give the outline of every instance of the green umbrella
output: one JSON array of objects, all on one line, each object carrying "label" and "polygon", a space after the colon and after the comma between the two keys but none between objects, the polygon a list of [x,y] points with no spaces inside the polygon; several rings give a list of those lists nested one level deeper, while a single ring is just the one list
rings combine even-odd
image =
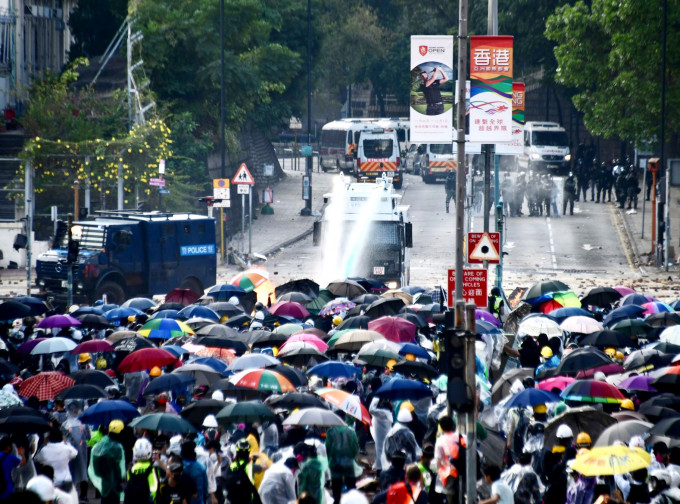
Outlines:
[{"label": "green umbrella", "polygon": [[276,419],[275,414],[266,406],[260,402],[256,401],[242,401],[244,402],[232,403],[225,406],[215,415],[219,422],[226,425],[233,424],[240,422],[249,423],[257,421],[272,421]]},{"label": "green umbrella", "polygon": [[318,315],[319,311],[330,301],[336,297],[329,291],[325,289],[319,290],[319,295],[309,303],[308,302],[305,306],[309,312],[313,315]]},{"label": "green umbrella", "polygon": [[154,431],[161,431],[175,433],[195,433],[196,429],[186,420],[180,416],[167,413],[151,413],[137,418],[131,421],[129,425],[132,428],[144,429]]},{"label": "green umbrella", "polygon": [[626,334],[629,336],[645,336],[653,328],[643,320],[637,319],[625,319],[619,322],[618,322],[611,327],[612,330],[618,331]]}]

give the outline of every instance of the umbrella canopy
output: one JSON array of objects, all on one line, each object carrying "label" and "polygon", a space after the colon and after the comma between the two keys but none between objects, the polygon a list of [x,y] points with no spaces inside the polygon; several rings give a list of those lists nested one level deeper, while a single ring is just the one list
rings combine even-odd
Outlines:
[{"label": "umbrella canopy", "polygon": [[237,372],[245,370],[263,368],[281,363],[279,360],[272,356],[264,354],[246,354],[234,360],[229,366],[229,371],[236,373]]},{"label": "umbrella canopy", "polygon": [[609,327],[622,320],[630,318],[636,318],[642,315],[645,310],[642,306],[635,304],[627,304],[619,307],[613,310],[606,315],[603,321],[604,327]]},{"label": "umbrella canopy", "polygon": [[162,339],[169,339],[178,336],[191,335],[195,333],[191,328],[181,321],[173,319],[162,318],[160,319],[153,319],[146,322],[142,328],[138,330],[140,334],[149,338]]},{"label": "umbrella canopy", "polygon": [[535,406],[535,405],[544,404],[551,402],[560,402],[561,398],[557,395],[539,388],[527,388],[515,394],[506,402],[504,407],[509,409],[511,408]]},{"label": "umbrella canopy", "polygon": [[237,373],[229,378],[229,382],[237,386],[256,390],[276,392],[276,393],[291,392],[295,390],[293,384],[283,375],[274,371],[262,369],[249,369]]},{"label": "umbrella canopy", "polygon": [[644,336],[653,328],[644,321],[639,319],[624,319],[612,325],[610,330],[619,331],[631,337]]},{"label": "umbrella canopy", "polygon": [[51,428],[51,425],[46,417],[39,411],[32,408],[21,406],[14,406],[0,411],[0,432],[11,434],[28,434],[45,432]]},{"label": "umbrella canopy", "polygon": [[549,391],[553,391],[554,389],[558,389],[562,391],[569,385],[573,383],[576,379],[572,377],[564,376],[557,376],[549,378],[540,381],[537,385],[538,388],[544,390]]},{"label": "umbrella canopy", "polygon": [[329,301],[319,310],[318,315],[323,317],[327,317],[337,315],[341,315],[345,313],[349,310],[358,305],[344,296],[339,298],[336,298]]},{"label": "umbrella canopy", "polygon": [[19,394],[24,397],[29,397],[36,396],[39,401],[45,401],[54,398],[58,393],[67,388],[72,386],[76,383],[73,379],[58,372],[50,371],[52,372],[42,372],[23,381],[20,387]]},{"label": "umbrella canopy", "polygon": [[675,392],[680,384],[680,367],[676,366],[671,366],[673,367],[666,368],[664,373],[661,375],[656,377],[651,383],[654,388],[658,390],[670,392]]},{"label": "umbrella canopy", "polygon": [[247,293],[254,292],[257,296],[257,300],[267,305],[269,301],[275,301],[274,287],[269,280],[269,275],[266,270],[259,268],[252,268],[236,275],[231,279],[229,283],[242,287]]},{"label": "umbrella canopy", "polygon": [[400,346],[396,343],[385,340],[380,340],[365,344],[364,344],[357,354],[357,359],[370,365],[384,367],[389,361],[393,360],[397,361],[401,360],[401,356],[399,354]]},{"label": "umbrella canopy", "polygon": [[675,439],[680,438],[680,416],[675,417],[663,419],[656,423],[653,428],[649,431],[651,435],[664,436],[670,437]]},{"label": "umbrella canopy", "polygon": [[44,329],[69,327],[81,325],[81,322],[77,318],[67,315],[58,314],[56,315],[52,315],[43,319],[34,327],[39,328],[46,328]]},{"label": "umbrella canopy", "polygon": [[288,379],[292,383],[295,388],[300,387],[307,386],[308,380],[304,373],[298,369],[294,367],[282,364],[278,364],[270,367],[268,369],[279,373]]},{"label": "umbrella canopy", "polygon": [[658,313],[667,312],[674,312],[674,310],[669,304],[658,301],[651,301],[641,305],[645,310],[642,314],[647,315]]},{"label": "umbrella canopy", "polygon": [[415,377],[421,379],[427,378],[429,380],[435,378],[440,375],[440,371],[436,369],[431,365],[421,361],[413,360],[406,360],[394,364],[393,371],[407,377]]},{"label": "umbrella canopy", "polygon": [[338,297],[354,298],[362,294],[366,294],[367,292],[365,288],[361,286],[358,282],[347,279],[342,280],[336,280],[328,284],[326,288],[333,296]]},{"label": "umbrella canopy", "polygon": [[555,371],[554,375],[575,375],[580,371],[612,363],[611,359],[600,350],[593,347],[579,348],[564,356],[561,362]]},{"label": "umbrella canopy", "polygon": [[334,413],[326,409],[313,407],[299,410],[293,413],[283,421],[283,425],[302,425],[323,426],[325,427],[345,425],[343,420]]},{"label": "umbrella canopy", "polygon": [[327,361],[317,365],[307,370],[306,374],[310,376],[314,375],[329,378],[348,378],[362,374],[361,373],[361,369],[349,363],[338,361]]},{"label": "umbrella canopy", "polygon": [[246,294],[246,290],[239,286],[230,283],[228,284],[218,284],[208,289],[207,295],[211,297],[216,301],[228,301],[231,297],[235,296],[239,298]]},{"label": "umbrella canopy", "polygon": [[314,364],[328,360],[328,357],[314,345],[303,342],[294,342],[287,345],[279,351],[278,358],[283,361],[295,365],[309,365],[310,362]]},{"label": "umbrella canopy", "polygon": [[31,311],[30,307],[26,305],[13,300],[8,300],[0,303],[0,320],[5,321],[10,321],[19,318],[24,317],[29,315]]},{"label": "umbrella canopy", "polygon": [[379,319],[369,322],[369,329],[377,332],[383,335],[387,340],[395,342],[411,342],[415,340],[415,335],[417,331],[416,325],[408,321],[398,317],[388,316],[377,318]]},{"label": "umbrella canopy", "polygon": [[535,298],[538,298],[548,293],[553,292],[569,291],[569,287],[561,281],[553,280],[544,281],[538,282],[530,287],[524,294],[522,298],[524,300],[529,301]]},{"label": "umbrella canopy", "polygon": [[623,365],[626,370],[642,370],[657,369],[669,365],[675,356],[673,353],[665,353],[655,349],[646,348],[631,352],[624,361]]},{"label": "umbrella canopy", "polygon": [[301,332],[304,328],[302,325],[293,323],[286,323],[275,328],[273,332],[279,334],[283,334],[289,336],[291,336],[296,333]]},{"label": "umbrella canopy", "polygon": [[680,326],[672,326],[664,329],[659,336],[659,341],[671,343],[676,345],[680,345]]},{"label": "umbrella canopy", "polygon": [[29,355],[34,347],[41,342],[49,338],[37,338],[33,340],[28,340],[23,343],[17,348],[16,353],[20,355]]},{"label": "umbrella canopy", "polygon": [[210,309],[216,313],[221,317],[230,317],[244,313],[244,309],[238,305],[233,304],[228,302],[221,301],[219,302],[215,302],[205,305],[205,307]]},{"label": "umbrella canopy", "polygon": [[110,400],[101,401],[87,408],[78,418],[84,423],[91,425],[108,425],[112,419],[119,419],[126,423],[135,418],[140,416],[139,411],[131,404],[124,400]]},{"label": "umbrella canopy", "polygon": [[217,420],[224,425],[229,425],[244,422],[249,424],[254,422],[275,421],[277,416],[264,404],[258,401],[244,401],[235,403],[228,404],[221,409],[216,415]]},{"label": "umbrella canopy", "polygon": [[193,341],[194,344],[212,348],[229,349],[235,350],[234,352],[242,354],[248,350],[247,345],[240,340],[227,337],[213,336],[198,336]]},{"label": "umbrella canopy", "polygon": [[153,300],[148,298],[142,297],[137,297],[126,300],[120,307],[130,307],[135,308],[139,310],[145,311],[156,307],[157,303]]},{"label": "umbrella canopy", "polygon": [[154,431],[161,431],[175,433],[195,433],[196,429],[186,420],[180,416],[166,413],[151,413],[133,419],[129,424],[130,427],[137,429],[142,429]]},{"label": "umbrella canopy", "polygon": [[72,351],[76,347],[76,343],[71,339],[63,337],[53,337],[44,340],[34,346],[30,353],[33,355],[38,355],[55,353],[68,352]]},{"label": "umbrella canopy", "polygon": [[563,334],[557,322],[550,318],[543,316],[538,316],[536,317],[529,317],[524,319],[519,325],[517,331],[517,336],[528,336],[537,337],[539,334],[544,333],[549,337],[556,336],[561,337]]},{"label": "umbrella canopy", "polygon": [[304,293],[312,299],[318,296],[319,292],[319,285],[311,279],[304,278],[289,281],[275,288],[275,294],[278,300],[280,295],[291,292],[295,292]]},{"label": "umbrella canopy", "polygon": [[324,289],[319,292],[319,295],[310,302],[305,305],[310,313],[318,315],[319,312],[325,305],[327,303],[335,297],[330,291]]},{"label": "umbrella canopy", "polygon": [[410,379],[396,378],[382,385],[376,392],[376,396],[393,400],[398,399],[416,399],[416,400],[432,396],[432,390],[422,382]]},{"label": "umbrella canopy", "polygon": [[305,392],[291,392],[284,394],[271,396],[265,399],[265,404],[276,410],[277,409],[284,409],[291,410],[299,408],[307,408],[311,407],[326,408],[324,402],[317,396],[313,394]]},{"label": "umbrella canopy", "polygon": [[86,341],[75,346],[71,352],[75,354],[82,353],[89,353],[110,352],[115,350],[109,341],[105,340],[95,340]]},{"label": "umbrella canopy", "polygon": [[598,347],[609,347],[620,348],[632,346],[635,344],[629,335],[625,334],[625,333],[613,330],[602,330],[588,334],[579,341],[583,345],[590,345]]},{"label": "umbrella canopy", "polygon": [[562,321],[559,326],[563,331],[567,331],[571,333],[588,334],[603,330],[602,324],[598,321],[591,317],[579,315],[581,316],[571,316]]},{"label": "umbrella canopy", "polygon": [[99,399],[108,398],[108,394],[101,388],[95,385],[83,384],[77,384],[62,391],[55,397],[62,400],[77,399]]},{"label": "umbrella canopy", "polygon": [[372,423],[371,416],[366,407],[361,402],[359,397],[348,392],[333,388],[323,388],[315,391],[315,393],[326,400],[331,404],[341,410],[353,417],[369,425]]},{"label": "umbrella canopy", "polygon": [[600,286],[592,289],[580,300],[583,307],[589,306],[606,307],[612,304],[622,297],[622,294],[618,291],[610,287]]},{"label": "umbrella canopy", "polygon": [[407,305],[402,299],[398,298],[389,297],[387,298],[381,298],[371,303],[365,310],[365,315],[374,319],[386,316],[396,315],[398,313]]},{"label": "umbrella canopy", "polygon": [[105,329],[111,327],[111,325],[106,318],[102,315],[97,314],[93,313],[78,315],[76,318],[81,321],[82,327],[93,329]]},{"label": "umbrella canopy", "polygon": [[651,327],[667,327],[671,326],[680,325],[680,313],[675,312],[664,312],[654,313],[649,315],[645,317],[644,322]]},{"label": "umbrella canopy", "polygon": [[225,326],[224,324],[213,323],[202,327],[196,332],[196,336],[210,336],[217,337],[228,338],[236,340],[242,340],[242,334],[232,327]]},{"label": "umbrella canopy", "polygon": [[161,348],[144,348],[134,351],[125,357],[118,366],[118,372],[124,373],[148,370],[156,366],[161,367],[172,364],[178,361],[177,357],[168,351]]},{"label": "umbrella canopy", "polygon": [[600,476],[629,473],[647,467],[651,464],[651,457],[649,453],[639,448],[632,449],[625,446],[616,445],[612,446],[602,446],[593,448],[586,453],[576,456],[572,469],[585,476]]},{"label": "umbrella canopy", "polygon": [[430,360],[432,358],[430,354],[424,348],[412,343],[404,343],[399,351],[399,355],[405,356],[409,355],[413,355],[414,357],[419,358]]},{"label": "umbrella canopy", "polygon": [[611,425],[602,432],[597,439],[594,445],[596,447],[600,447],[613,445],[618,441],[622,442],[627,444],[633,436],[644,435],[653,427],[652,423],[636,420],[627,420]]},{"label": "umbrella canopy", "polygon": [[189,363],[203,364],[207,365],[216,371],[222,374],[228,374],[228,364],[220,359],[213,357],[199,357],[192,359]]},{"label": "umbrella canopy", "polygon": [[621,402],[625,397],[615,386],[603,381],[588,379],[584,380],[578,380],[566,387],[561,393],[561,397],[566,400],[581,402],[616,404]]},{"label": "umbrella canopy", "polygon": [[634,376],[630,376],[619,383],[617,388],[632,391],[637,391],[656,392],[656,389],[650,384],[655,378],[651,376],[647,375],[636,375]]},{"label": "umbrella canopy", "polygon": [[180,391],[186,389],[187,387],[195,382],[195,377],[189,374],[167,373],[152,379],[145,388],[143,392],[144,396],[154,395],[169,391]]},{"label": "umbrella canopy", "polygon": [[187,306],[195,302],[200,298],[201,294],[195,292],[189,289],[175,288],[168,292],[165,297],[165,303],[178,303],[184,306]]},{"label": "umbrella canopy", "polygon": [[305,304],[310,302],[313,298],[308,295],[301,292],[297,292],[291,291],[292,292],[287,292],[281,295],[277,295],[277,299],[280,303],[280,301],[293,301],[301,304]]},{"label": "umbrella canopy", "polygon": [[332,349],[335,351],[342,351],[353,352],[359,350],[367,343],[374,341],[385,340],[385,336],[379,332],[372,330],[355,329],[345,332],[333,342]]},{"label": "umbrella canopy", "polygon": [[647,349],[651,349],[666,353],[676,354],[680,353],[680,345],[676,345],[668,342],[657,341],[650,344],[645,347]]},{"label": "umbrella canopy", "polygon": [[544,436],[544,446],[549,447],[556,445],[556,432],[559,426],[563,423],[569,426],[574,433],[583,432],[588,432],[592,439],[597,439],[602,431],[608,427],[617,423],[617,420],[610,415],[602,411],[597,410],[590,406],[582,406],[584,407],[569,408],[564,412],[550,420],[546,426]]},{"label": "umbrella canopy", "polygon": [[76,384],[85,384],[94,385],[104,389],[110,386],[115,386],[115,383],[105,372],[98,370],[85,369],[76,371],[68,376],[73,379]]},{"label": "umbrella canopy", "polygon": [[498,403],[502,398],[507,396],[510,392],[510,390],[514,382],[518,380],[521,382],[525,377],[534,377],[534,369],[528,368],[514,368],[503,373],[503,374],[494,384],[491,391],[493,403]]},{"label": "umbrella canopy", "polygon": [[502,322],[488,311],[480,309],[475,309],[475,319],[480,320],[491,323],[495,326],[500,327],[502,326]]},{"label": "umbrella canopy", "polygon": [[280,346],[282,344],[287,340],[288,336],[284,334],[276,333],[266,330],[256,330],[249,333],[249,342],[252,348],[256,348]]},{"label": "umbrella canopy", "polygon": [[226,402],[209,398],[207,399],[201,399],[191,403],[184,408],[180,413],[181,417],[186,420],[199,430],[202,428],[202,424],[207,415],[215,415],[224,408]]},{"label": "umbrella canopy", "polygon": [[585,316],[593,319],[593,313],[590,312],[582,308],[574,307],[564,307],[551,311],[549,314],[550,317],[560,323],[569,317],[574,316]]},{"label": "umbrella canopy", "polygon": [[104,313],[104,316],[107,321],[113,321],[117,320],[126,319],[131,316],[143,315],[145,313],[140,309],[138,309],[131,306],[125,307],[118,307],[110,310]]},{"label": "umbrella canopy", "polygon": [[619,303],[619,306],[636,305],[642,305],[655,299],[653,297],[640,294],[634,292],[629,294],[624,295]]},{"label": "umbrella canopy", "polygon": [[221,373],[215,370],[211,367],[205,364],[190,363],[173,370],[171,374],[183,374],[191,376],[195,379],[195,386],[209,386],[211,385],[222,377]]},{"label": "umbrella canopy", "polygon": [[23,304],[29,307],[30,311],[28,315],[31,316],[41,315],[49,311],[49,309],[43,300],[39,298],[32,296],[20,296],[12,298],[12,300],[19,303]]},{"label": "umbrella canopy", "polygon": [[381,297],[386,298],[397,298],[402,300],[406,306],[413,304],[413,295],[401,289],[396,290],[389,290],[381,294]]},{"label": "umbrella canopy", "polygon": [[363,294],[351,299],[358,305],[369,305],[374,302],[382,298],[378,294],[366,293],[368,294]]},{"label": "umbrella canopy", "polygon": [[215,321],[220,321],[220,315],[210,308],[206,306],[196,305],[193,304],[186,307],[179,311],[180,318],[187,319],[193,317],[200,317],[214,320]]},{"label": "umbrella canopy", "polygon": [[[157,348],[157,345],[153,341],[141,336],[128,336],[118,340],[112,344],[114,351],[119,352],[126,352],[131,353],[146,348]],[[131,331],[124,331],[129,333],[136,334]]]},{"label": "umbrella canopy", "polygon": [[313,346],[321,352],[325,352],[328,348],[328,344],[316,335],[309,333],[296,333],[288,338],[280,350],[285,350],[290,345],[294,343],[302,343],[309,344]]},{"label": "umbrella canopy", "polygon": [[309,318],[310,314],[306,308],[299,303],[292,301],[279,301],[269,308],[270,313],[281,316],[288,316],[302,320]]},{"label": "umbrella canopy", "polygon": [[159,310],[154,312],[149,318],[149,320],[162,319],[184,319],[185,317],[180,314],[180,310],[174,309],[165,309]]}]

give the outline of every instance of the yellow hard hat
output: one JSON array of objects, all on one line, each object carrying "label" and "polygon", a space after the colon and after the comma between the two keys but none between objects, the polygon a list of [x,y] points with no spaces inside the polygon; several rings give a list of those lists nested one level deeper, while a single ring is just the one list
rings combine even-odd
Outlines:
[{"label": "yellow hard hat", "polygon": [[553,353],[552,349],[548,346],[544,346],[541,350],[541,356],[544,358],[548,359],[552,357],[553,357]]},{"label": "yellow hard hat", "polygon": [[634,411],[636,409],[632,400],[627,398],[621,401],[620,406],[621,409],[633,410]]},{"label": "yellow hard hat", "polygon": [[339,316],[335,316],[332,321],[333,325],[336,326],[340,325],[343,321],[343,318]]},{"label": "yellow hard hat", "polygon": [[577,446],[584,445],[588,445],[592,444],[592,441],[590,435],[586,432],[579,432],[577,436],[576,441]]},{"label": "yellow hard hat", "polygon": [[84,363],[90,361],[91,357],[92,356],[88,353],[80,353],[78,359],[78,363]]},{"label": "yellow hard hat", "polygon": [[609,347],[604,350],[604,353],[613,359],[615,357],[616,353],[616,349],[612,347]]},{"label": "yellow hard hat", "polygon": [[547,412],[547,408],[545,404],[536,404],[538,405],[534,405],[533,408],[534,413],[539,414],[544,414]]},{"label": "yellow hard hat", "polygon": [[136,321],[136,316],[134,315],[129,315],[127,318],[128,322],[131,323]]},{"label": "yellow hard hat", "polygon": [[414,354],[409,353],[404,356],[405,360],[410,361],[415,361],[416,359]]},{"label": "yellow hard hat", "polygon": [[614,359],[621,361],[623,361],[625,358],[624,354],[620,351],[616,351]]},{"label": "yellow hard hat", "polygon": [[162,375],[161,370],[158,366],[154,366],[150,371],[149,375],[152,377],[157,377]]},{"label": "yellow hard hat", "polygon": [[415,408],[411,402],[407,400],[407,401],[402,402],[400,406],[400,410],[402,408],[408,409],[411,413],[413,413]]},{"label": "yellow hard hat", "polygon": [[106,369],[107,367],[107,362],[105,358],[101,357],[99,357],[96,361],[96,369],[101,370]]},{"label": "yellow hard hat", "polygon": [[117,434],[121,433],[125,426],[123,422],[119,419],[115,419],[110,422],[108,430],[110,434],[111,433]]},{"label": "yellow hard hat", "polygon": [[393,369],[393,366],[398,362],[394,359],[389,359],[386,364],[386,367],[391,370]]}]

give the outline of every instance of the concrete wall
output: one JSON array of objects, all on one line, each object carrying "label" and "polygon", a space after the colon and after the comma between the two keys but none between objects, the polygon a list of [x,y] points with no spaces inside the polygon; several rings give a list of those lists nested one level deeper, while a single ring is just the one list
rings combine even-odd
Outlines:
[{"label": "concrete wall", "polygon": [[[15,236],[23,232],[23,222],[0,222],[0,250],[2,253],[2,257],[0,260],[0,267],[5,268],[9,266],[10,261],[16,262],[19,268],[26,268],[26,252],[23,248],[15,252],[13,245]],[[32,241],[31,262],[34,267],[38,255],[49,250],[49,242],[45,241]]]}]

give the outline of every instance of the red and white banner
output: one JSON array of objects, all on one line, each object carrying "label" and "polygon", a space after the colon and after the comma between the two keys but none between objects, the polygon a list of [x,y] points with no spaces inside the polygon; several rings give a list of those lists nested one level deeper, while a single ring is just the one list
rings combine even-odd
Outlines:
[{"label": "red and white banner", "polygon": [[453,57],[454,43],[453,36],[411,36],[410,103],[410,130],[411,142],[420,143],[447,144],[453,142],[453,107],[455,91],[453,73]]},{"label": "red and white banner", "polygon": [[[475,303],[477,307],[483,307],[487,306],[487,270],[483,269],[463,269],[463,297],[466,302],[471,303]],[[449,307],[453,307],[455,299],[455,269],[448,269],[448,283],[447,302]]]}]

